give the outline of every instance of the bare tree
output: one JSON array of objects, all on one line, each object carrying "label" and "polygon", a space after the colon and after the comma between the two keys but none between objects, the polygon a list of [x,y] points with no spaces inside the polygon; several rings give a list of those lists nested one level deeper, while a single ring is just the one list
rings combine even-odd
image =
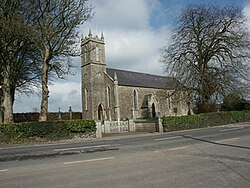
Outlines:
[{"label": "bare tree", "polygon": [[15,92],[17,89],[21,92],[27,92],[32,90],[32,86],[38,81],[38,70],[39,65],[36,64],[37,54],[35,54],[36,50],[34,48],[33,33],[33,29],[28,23],[29,18],[25,16],[25,10],[27,10],[27,1],[23,0],[3,0],[0,4],[0,62],[1,66],[0,83],[1,86],[0,91],[1,94],[0,105],[1,106],[0,111],[3,111],[4,122],[13,122],[13,107]]},{"label": "bare tree", "polygon": [[2,74],[3,72],[0,66],[0,123],[4,122],[3,121],[3,92],[2,88],[3,86],[2,87],[3,83],[3,79]]},{"label": "bare tree", "polygon": [[91,15],[92,7],[87,5],[87,0],[35,0],[31,5],[34,12],[37,29],[37,33],[40,39],[37,44],[38,49],[39,48],[42,59],[42,70],[41,68],[42,76],[41,80],[42,82],[42,88],[41,109],[39,119],[39,121],[47,121],[48,101],[49,94],[48,83],[49,77],[54,76],[61,78],[66,74],[70,73],[70,69],[72,65],[69,57],[80,55],[78,44],[79,38],[77,30],[77,27],[81,24],[90,19]]},{"label": "bare tree", "polygon": [[163,49],[163,56],[162,60],[165,65],[168,72],[179,80],[181,84],[191,89],[194,94],[195,100],[200,112],[206,111],[205,106],[217,99],[221,96],[225,95],[233,90],[245,89],[249,79],[248,75],[249,71],[250,44],[248,31],[245,25],[245,19],[240,8],[234,7],[225,7],[221,8],[211,6],[193,5],[182,11],[177,22],[177,26],[172,38],[171,43]]}]

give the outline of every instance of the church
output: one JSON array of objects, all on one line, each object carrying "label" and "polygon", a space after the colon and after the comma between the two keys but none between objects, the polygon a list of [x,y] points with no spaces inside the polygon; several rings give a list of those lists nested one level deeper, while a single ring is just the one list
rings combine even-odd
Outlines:
[{"label": "church", "polygon": [[82,59],[82,63],[81,67],[82,71],[82,111],[83,119],[106,120],[120,120],[131,119],[152,118],[164,116],[176,116],[187,115],[188,111],[187,101],[185,99],[185,92],[174,92],[176,88],[176,82],[175,78],[148,74],[110,68],[106,67],[105,52],[105,43],[103,33],[100,37],[92,35],[90,31],[88,35],[81,40]]}]

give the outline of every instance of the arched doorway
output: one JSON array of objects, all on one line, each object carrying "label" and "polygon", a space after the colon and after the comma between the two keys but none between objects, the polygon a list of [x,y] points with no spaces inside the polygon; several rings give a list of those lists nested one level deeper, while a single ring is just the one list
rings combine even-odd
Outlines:
[{"label": "arched doorway", "polygon": [[152,117],[155,118],[156,117],[155,104],[153,102],[152,107]]},{"label": "arched doorway", "polygon": [[99,104],[98,109],[98,120],[103,120],[104,119],[103,116],[103,108],[101,104]]}]

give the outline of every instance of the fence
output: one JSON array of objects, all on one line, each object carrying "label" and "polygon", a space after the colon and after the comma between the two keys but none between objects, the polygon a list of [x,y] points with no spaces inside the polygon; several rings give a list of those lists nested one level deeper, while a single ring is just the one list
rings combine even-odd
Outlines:
[{"label": "fence", "polygon": [[118,133],[133,132],[163,132],[163,129],[161,121],[162,121],[159,117],[155,122],[149,123],[145,123],[139,122],[141,123],[136,123],[131,119],[123,121],[96,121],[97,133],[99,136],[96,137],[101,137],[102,134]]},{"label": "fence", "polygon": [[117,121],[108,121],[104,120],[106,121],[97,121],[97,124],[101,124],[101,130],[102,134],[116,133],[133,132],[135,131],[135,127],[134,122],[133,120]]}]

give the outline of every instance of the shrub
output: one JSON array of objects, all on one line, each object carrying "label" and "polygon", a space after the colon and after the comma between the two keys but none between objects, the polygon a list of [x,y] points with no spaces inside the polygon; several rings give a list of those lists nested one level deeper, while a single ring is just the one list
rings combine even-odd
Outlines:
[{"label": "shrub", "polygon": [[22,141],[24,139],[31,139],[31,140],[37,137],[41,138],[45,138],[45,140],[56,140],[64,138],[68,138],[77,133],[81,133],[83,134],[96,131],[95,130],[95,121],[93,120],[68,120],[64,121],[42,122],[27,122],[7,124],[0,124],[0,143],[9,143],[18,141]]},{"label": "shrub", "polygon": [[72,132],[83,133],[88,132],[92,132],[96,130],[95,123],[95,121],[93,120],[72,120],[68,121],[65,121],[65,123],[70,131]]},{"label": "shrub", "polygon": [[213,126],[221,125],[225,124],[234,123],[245,121],[249,121],[250,117],[249,112],[245,111],[233,111],[231,112],[210,113],[207,113],[195,115],[171,117],[165,117],[163,118],[163,122],[164,130],[167,131],[171,131],[189,129],[206,127]]}]

